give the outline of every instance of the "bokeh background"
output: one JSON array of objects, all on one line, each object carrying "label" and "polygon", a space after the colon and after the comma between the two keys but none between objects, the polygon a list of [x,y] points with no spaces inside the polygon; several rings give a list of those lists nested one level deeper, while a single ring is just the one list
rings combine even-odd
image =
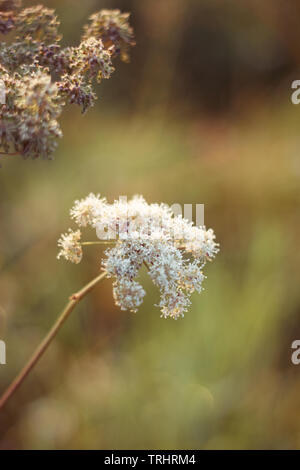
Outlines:
[{"label": "bokeh background", "polygon": [[7,345],[7,366],[0,366],[0,392],[6,388],[56,319],[69,295],[98,274],[102,249],[89,246],[79,267],[56,259],[58,236],[70,226],[69,210],[74,200],[98,191],[112,201],[122,195],[143,194],[149,202],[205,203],[205,223],[214,229],[222,249],[215,262],[207,267],[204,293],[193,296],[193,306],[183,321],[162,320],[155,305],[159,294],[144,272],[142,276],[148,296],[137,314],[122,312],[113,304],[110,279],[106,281],[78,306],[44,357],[0,416],[0,448],[5,449],[150,449],[251,449],[258,448],[291,449],[300,447],[299,399],[300,395],[300,366],[291,364],[291,341],[300,338],[299,240],[300,108],[290,102],[292,80],[300,79],[300,4],[295,0],[225,0],[63,0],[43,2],[58,11],[66,44],[76,43],[88,15],[102,8],[118,8],[131,12],[137,40],[130,64],[118,64],[112,79],[100,85],[98,103],[84,118],[75,106],[63,116],[64,137],[53,161],[25,161],[17,157],[2,159],[0,173],[0,337]]}]

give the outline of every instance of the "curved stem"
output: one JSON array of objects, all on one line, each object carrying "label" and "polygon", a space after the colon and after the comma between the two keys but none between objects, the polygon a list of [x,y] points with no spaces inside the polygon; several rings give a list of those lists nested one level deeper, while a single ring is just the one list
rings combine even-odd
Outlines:
[{"label": "curved stem", "polygon": [[144,264],[146,267],[149,272],[150,270],[150,268],[147,262],[144,260]]},{"label": "curved stem", "polygon": [[17,152],[13,153],[0,152],[0,155],[5,156],[16,156],[21,155],[21,154]]},{"label": "curved stem", "polygon": [[103,272],[80,290],[71,296],[70,300],[47,335],[46,336],[34,353],[31,358],[11,384],[3,394],[0,399],[0,411],[9,399],[16,391],[39,360],[59,330],[75,307],[100,281],[106,277],[107,273]]}]

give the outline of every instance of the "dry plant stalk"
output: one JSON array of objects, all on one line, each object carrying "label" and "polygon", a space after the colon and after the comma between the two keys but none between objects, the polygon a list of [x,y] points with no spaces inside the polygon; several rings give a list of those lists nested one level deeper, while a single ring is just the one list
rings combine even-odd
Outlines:
[{"label": "dry plant stalk", "polygon": [[68,303],[47,335],[36,350],[28,362],[0,398],[0,411],[10,398],[14,394],[37,363],[44,353],[64,323],[76,306],[86,295],[90,293],[99,282],[105,278],[106,274],[107,273],[103,272],[88,284],[75,294],[72,295]]}]

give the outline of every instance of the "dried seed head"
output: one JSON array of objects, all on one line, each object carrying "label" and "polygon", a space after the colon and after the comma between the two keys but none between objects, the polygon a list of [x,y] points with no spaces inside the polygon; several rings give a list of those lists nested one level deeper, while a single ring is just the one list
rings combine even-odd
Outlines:
[{"label": "dried seed head", "polygon": [[17,9],[21,7],[21,0],[0,0],[0,12],[3,11],[12,11]]},{"label": "dried seed head", "polygon": [[21,10],[16,19],[16,26],[17,36],[19,40],[36,40],[50,44],[58,41],[62,38],[58,33],[59,22],[54,12],[54,10],[46,8],[40,5],[28,8]]},{"label": "dried seed head", "polygon": [[93,37],[85,40],[80,44],[78,48],[72,48],[70,51],[70,68],[72,73],[82,76],[87,75],[89,79],[97,78],[98,82],[100,82],[102,78],[109,79],[114,70],[111,60],[112,51],[105,49],[101,40]]},{"label": "dried seed head", "polygon": [[7,34],[13,30],[15,25],[15,17],[14,12],[10,11],[4,12],[0,11],[0,34]]},{"label": "dried seed head", "polygon": [[[19,153],[25,157],[51,157],[62,134],[57,120],[66,104],[76,104],[82,107],[83,113],[94,104],[97,97],[93,89],[93,80],[109,79],[114,70],[112,59],[116,54],[118,44],[128,45],[130,41],[125,35],[132,31],[128,24],[128,15],[105,10],[99,13],[102,26],[95,36],[90,34],[76,47],[62,48],[60,44],[61,37],[58,32],[59,23],[53,10],[39,6],[18,10],[22,2],[10,0],[0,0],[0,35],[14,31],[14,39],[8,43],[0,43],[0,79],[4,82],[6,98],[5,104],[1,103],[0,112],[0,151],[6,153]],[[116,37],[116,44],[108,44],[108,37]],[[113,34],[113,28],[117,28],[119,32]]]},{"label": "dried seed head", "polygon": [[90,82],[86,81],[84,77],[76,75],[69,75],[67,74],[62,76],[61,80],[57,84],[59,90],[61,94],[66,100],[70,104],[76,104],[82,107],[82,113],[84,114],[89,108],[93,106],[98,96],[94,92],[92,86]]},{"label": "dried seed head", "polygon": [[102,40],[105,48],[109,48],[113,46],[114,55],[120,55],[123,61],[128,62],[129,60],[129,48],[135,45],[134,35],[132,27],[130,27],[129,22],[130,13],[121,13],[120,10],[103,10],[90,16],[90,24],[85,26],[84,31],[84,40],[90,37],[94,37]]}]

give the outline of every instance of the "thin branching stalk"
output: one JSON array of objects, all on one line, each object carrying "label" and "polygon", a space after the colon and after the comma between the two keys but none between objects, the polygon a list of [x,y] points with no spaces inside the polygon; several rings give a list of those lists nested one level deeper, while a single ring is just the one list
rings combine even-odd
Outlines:
[{"label": "thin branching stalk", "polygon": [[116,240],[107,241],[103,240],[103,241],[84,242],[81,243],[82,246],[86,246],[99,245],[106,245],[116,243]]},{"label": "thin branching stalk", "polygon": [[3,156],[16,156],[21,155],[20,153],[16,152],[12,153],[0,152],[0,155]]},{"label": "thin branching stalk", "polygon": [[47,335],[36,350],[29,361],[24,367],[19,374],[3,394],[0,400],[0,411],[23,382],[30,372],[35,366],[50,344],[68,317],[75,307],[86,295],[90,293],[95,286],[106,277],[107,273],[103,272],[80,290],[71,296],[68,303]]}]

